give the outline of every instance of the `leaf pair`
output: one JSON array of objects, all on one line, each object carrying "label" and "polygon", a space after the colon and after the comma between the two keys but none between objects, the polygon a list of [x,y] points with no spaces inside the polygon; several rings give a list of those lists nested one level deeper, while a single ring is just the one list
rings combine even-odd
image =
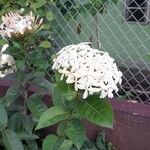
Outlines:
[{"label": "leaf pair", "polygon": [[14,131],[7,129],[8,130],[4,130],[2,133],[2,139],[5,146],[8,150],[24,150],[23,145],[20,138],[19,137]]},{"label": "leaf pair", "polygon": [[71,146],[72,146],[72,142],[68,140],[61,138],[60,138],[55,135],[51,134],[49,135],[45,138],[43,143],[42,150],[70,150]]},{"label": "leaf pair", "polygon": [[[75,101],[73,103],[73,108],[76,112],[80,114],[80,116],[85,118],[95,124],[105,127],[112,128],[113,122],[113,112],[111,106],[107,100],[103,99],[100,100],[98,96],[91,96],[86,99],[87,100]],[[37,127],[36,129],[38,129],[52,125],[68,118],[70,114],[70,112],[66,109],[60,106],[53,106],[45,111],[41,116]]]},{"label": "leaf pair", "polygon": [[[61,136],[59,137],[64,138],[64,141],[60,143],[58,141],[60,140],[60,138],[54,135],[48,135],[45,139],[43,143],[43,150],[47,150],[54,149],[52,150],[58,149],[63,150],[61,149],[68,150],[72,147],[73,143],[77,148],[78,149],[80,149],[86,138],[85,130],[83,125],[79,119],[73,119],[69,121],[66,124],[65,136]],[[67,137],[68,139],[65,138]],[[57,144],[59,143],[59,145]]]}]

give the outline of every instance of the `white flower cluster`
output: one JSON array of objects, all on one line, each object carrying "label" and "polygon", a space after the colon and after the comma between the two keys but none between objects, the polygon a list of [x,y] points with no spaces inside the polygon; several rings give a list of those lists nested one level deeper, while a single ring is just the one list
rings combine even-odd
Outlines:
[{"label": "white flower cluster", "polygon": [[[0,69],[1,67],[0,73],[0,77],[3,77],[7,75],[8,74],[15,72],[16,70],[15,62],[13,57],[7,54],[3,54],[3,52],[7,49],[9,45],[7,44],[3,45],[3,46],[0,53]],[[5,67],[6,65],[6,69]]]},{"label": "white flower cluster", "polygon": [[70,84],[74,84],[74,87],[76,91],[80,90],[84,90],[83,99],[87,98],[88,95],[91,95],[95,93],[100,93],[100,98],[103,98],[107,96],[110,98],[114,97],[113,96],[113,91],[117,92],[118,90],[117,84],[121,84],[122,80],[122,74],[118,69],[116,63],[114,63],[114,59],[110,57],[108,53],[106,52],[100,51],[96,49],[91,48],[88,44],[90,43],[79,43],[81,44],[74,45],[70,45],[65,47],[56,54],[56,58],[53,60],[54,62],[52,69],[54,69],[58,71],[61,75],[61,79],[62,81],[65,76],[66,78],[66,83]]},{"label": "white flower cluster", "polygon": [[40,21],[37,15],[37,17],[33,16],[32,12],[28,15],[23,16],[18,13],[11,13],[13,12],[9,13],[4,16],[2,16],[2,20],[3,22],[0,26],[0,35],[5,38],[6,37],[18,37],[22,36],[26,33],[32,32],[38,29],[41,25],[43,21],[43,19],[40,19]]}]

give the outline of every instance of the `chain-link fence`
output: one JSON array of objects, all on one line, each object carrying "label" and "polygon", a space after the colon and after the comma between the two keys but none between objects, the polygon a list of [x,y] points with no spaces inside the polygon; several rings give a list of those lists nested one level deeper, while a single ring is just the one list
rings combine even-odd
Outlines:
[{"label": "chain-link fence", "polygon": [[53,22],[54,34],[55,50],[58,50],[64,46],[71,44],[76,44],[82,42],[89,41],[93,43],[93,47],[97,48],[101,50],[109,52],[112,57],[114,57],[118,65],[122,71],[124,75],[122,87],[119,93],[119,99],[124,99],[137,100],[143,103],[149,103],[150,98],[150,76],[149,72],[150,62],[149,56],[150,48],[150,23],[149,25],[150,17],[150,0],[58,0],[52,8],[55,18]]}]

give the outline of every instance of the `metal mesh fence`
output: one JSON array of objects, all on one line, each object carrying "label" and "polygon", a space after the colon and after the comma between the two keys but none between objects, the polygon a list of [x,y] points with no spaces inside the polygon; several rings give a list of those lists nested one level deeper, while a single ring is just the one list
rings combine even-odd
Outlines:
[{"label": "metal mesh fence", "polygon": [[118,99],[125,99],[138,101],[142,103],[149,103],[150,98],[150,78],[149,69],[150,65],[149,61],[150,43],[150,23],[149,25],[150,17],[150,0],[58,0],[51,9],[52,9],[55,17],[53,21],[54,39],[54,50],[56,51],[60,49],[64,46],[71,44],[76,44],[82,42],[89,41],[93,43],[93,47],[97,48],[101,50],[109,52],[112,57],[115,58],[116,62],[123,73],[123,83],[121,89],[117,95]]}]

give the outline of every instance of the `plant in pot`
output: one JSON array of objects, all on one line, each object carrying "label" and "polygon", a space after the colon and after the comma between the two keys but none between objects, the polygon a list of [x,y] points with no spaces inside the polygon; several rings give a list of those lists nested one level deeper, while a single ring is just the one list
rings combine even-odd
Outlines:
[{"label": "plant in pot", "polygon": [[47,127],[54,124],[58,123],[57,131],[57,135],[50,134],[44,139],[43,144],[43,150],[57,149],[88,149],[88,144],[83,148],[84,142],[87,141],[86,132],[82,120],[84,118],[97,125],[109,128],[113,128],[113,112],[110,103],[106,97],[113,98],[113,93],[118,91],[117,85],[121,84],[122,78],[121,80],[122,74],[118,69],[115,63],[114,64],[114,59],[110,57],[108,53],[94,49],[90,47],[91,43],[86,42],[75,45],[70,45],[65,47],[58,52],[53,58],[54,63],[52,67],[54,71],[55,75],[55,82],[54,87],[52,93],[52,97],[54,106],[49,108],[40,116],[38,124],[36,130]]}]

